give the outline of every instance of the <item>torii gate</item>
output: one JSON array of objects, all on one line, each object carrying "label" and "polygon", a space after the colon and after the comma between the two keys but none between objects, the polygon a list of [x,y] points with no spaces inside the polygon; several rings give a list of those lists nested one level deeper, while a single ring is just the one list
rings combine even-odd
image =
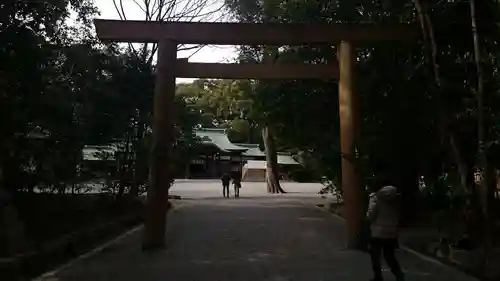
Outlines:
[{"label": "torii gate", "polygon": [[[363,210],[362,201],[362,189],[353,163],[348,160],[354,149],[353,142],[359,129],[358,94],[355,88],[355,75],[356,53],[353,44],[378,41],[413,41],[417,33],[413,26],[401,25],[391,27],[371,25],[327,25],[260,23],[213,23],[128,21],[94,19],[98,37],[104,41],[127,42],[159,42],[153,116],[153,143],[151,151],[150,178],[147,199],[148,203],[143,241],[143,249],[152,249],[164,247],[165,243],[166,216],[169,184],[172,176],[170,167],[171,145],[173,140],[172,115],[176,77],[195,78],[262,79],[298,79],[302,78],[339,79],[339,104],[342,165],[342,186],[346,208],[345,215],[349,240],[347,246],[354,246],[359,229]],[[300,64],[294,65],[272,64],[236,64],[190,63],[185,60],[177,60],[177,44],[250,45],[273,45],[338,44],[338,64]]]}]

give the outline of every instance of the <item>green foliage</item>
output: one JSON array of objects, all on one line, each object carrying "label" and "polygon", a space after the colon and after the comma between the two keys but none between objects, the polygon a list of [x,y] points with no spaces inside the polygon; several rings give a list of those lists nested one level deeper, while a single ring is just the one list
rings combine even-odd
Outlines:
[{"label": "green foliage", "polygon": [[[55,185],[54,177],[60,177],[63,181],[76,173],[66,168],[75,164],[81,143],[77,139],[80,133],[79,128],[82,120],[75,114],[81,109],[81,96],[72,93],[83,93],[93,86],[83,82],[86,73],[90,76],[92,69],[86,69],[87,65],[82,63],[93,58],[95,53],[88,53],[85,45],[76,45],[80,42],[67,40],[70,29],[64,22],[69,16],[69,1],[53,1],[46,3],[31,1],[6,1],[0,8],[1,23],[0,30],[3,46],[0,50],[0,57],[2,68],[0,82],[0,162],[3,172],[3,180],[7,187],[13,189],[32,186],[35,181],[52,181]],[[82,18],[91,16],[94,11],[90,1],[70,1],[75,10]]]},{"label": "green foliage", "polygon": [[[119,145],[118,173],[113,177],[120,177],[122,187],[131,178],[144,182],[147,178],[147,171],[149,150],[147,138],[151,131],[151,113],[154,88],[154,66],[140,59],[128,50],[121,49],[116,45],[103,45],[94,37],[91,21],[98,11],[89,0],[47,1],[8,1],[0,6],[0,35],[4,44],[0,51],[0,59],[2,66],[0,82],[0,164],[3,185],[12,191],[31,190],[35,187],[64,191],[66,187],[84,179],[78,168],[82,166],[82,149],[84,145],[107,145],[113,143]],[[176,140],[187,139],[199,118],[186,104],[182,98],[175,98],[176,117]],[[77,23],[68,24],[70,13],[77,14]],[[176,151],[184,145],[182,140],[175,144]]]},{"label": "green foliage", "polygon": [[426,199],[426,201],[431,209],[436,211],[441,210],[458,210],[462,209],[465,205],[468,194],[463,190],[459,188],[458,179],[456,175],[446,173],[438,178],[438,180],[434,182],[429,186],[424,189],[423,195]]},{"label": "green foliage", "polygon": [[258,116],[254,116],[254,103],[252,94],[253,88],[252,82],[247,80],[233,81],[235,80],[195,80],[194,83],[177,85],[177,95],[185,101],[190,109],[201,115],[199,120],[198,127],[211,128],[227,128],[230,139],[234,142],[245,142],[252,143],[259,142],[260,138],[260,133],[257,126],[258,122]]},{"label": "green foliage", "polygon": [[[370,185],[371,179],[378,174],[390,175],[396,184],[402,188],[406,200],[414,201],[414,193],[418,192],[417,178],[423,175],[427,184],[439,182],[443,175],[457,170],[457,162],[448,139],[442,133],[442,119],[446,122],[447,129],[453,131],[464,164],[470,172],[475,165],[477,152],[477,114],[475,94],[476,72],[474,61],[469,6],[468,1],[426,1],[437,40],[437,58],[443,84],[438,90],[431,75],[432,64],[427,59],[423,42],[419,41],[412,45],[384,44],[358,48],[358,89],[360,93],[361,133],[356,143],[356,157],[355,162],[364,184]],[[293,150],[303,151],[310,165],[322,175],[335,182],[340,179],[340,162],[337,83],[328,81],[291,80],[287,81],[261,81],[256,88],[253,108],[275,128],[279,142]],[[227,0],[228,9],[238,21],[257,22],[306,23],[372,23],[376,24],[407,23],[419,24],[414,5],[403,1],[250,1]],[[479,32],[484,39],[483,46],[487,60],[483,62],[487,75],[487,121],[490,162],[498,169],[496,158],[498,134],[497,126],[498,98],[498,30],[499,10],[495,1],[486,1],[479,10]],[[282,46],[274,57],[274,62],[317,63],[335,63],[336,46]],[[240,48],[240,61],[262,61],[264,49],[260,46],[246,46]]]}]

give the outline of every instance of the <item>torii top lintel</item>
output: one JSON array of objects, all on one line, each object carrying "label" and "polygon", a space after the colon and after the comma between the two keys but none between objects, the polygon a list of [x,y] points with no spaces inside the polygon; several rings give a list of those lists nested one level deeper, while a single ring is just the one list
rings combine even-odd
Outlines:
[{"label": "torii top lintel", "polygon": [[164,39],[171,39],[181,44],[245,45],[290,45],[313,44],[333,44],[343,40],[353,42],[396,41],[414,41],[418,34],[417,29],[412,25],[393,25],[389,26],[368,24],[358,24],[354,25],[340,24],[333,25],[258,23],[223,23],[189,22],[126,21],[96,19],[94,21],[98,37],[104,41],[127,42],[158,42]]}]

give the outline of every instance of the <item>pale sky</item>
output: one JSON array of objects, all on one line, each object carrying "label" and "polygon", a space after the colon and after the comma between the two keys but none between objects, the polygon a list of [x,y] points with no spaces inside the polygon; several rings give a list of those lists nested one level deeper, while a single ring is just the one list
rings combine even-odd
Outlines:
[{"label": "pale sky", "polygon": [[[180,51],[177,56],[180,58],[190,57],[189,61],[192,62],[214,62],[212,63],[223,62],[228,63],[233,61],[237,56],[235,46],[206,46],[193,55],[193,51]],[[123,0],[125,13],[128,20],[144,20],[145,16],[144,12],[137,5],[135,2],[142,4],[144,0]],[[97,18],[106,19],[120,19],[112,0],[95,0],[95,5],[100,9],[101,15]],[[206,12],[217,10],[225,0],[209,0],[212,4],[205,8]],[[223,21],[221,13],[217,12],[210,17],[202,21],[211,21],[215,20]],[[181,4],[178,6],[187,5],[184,3],[188,3],[192,0],[176,0]],[[188,79],[178,78],[176,82],[188,82],[194,79]]]}]

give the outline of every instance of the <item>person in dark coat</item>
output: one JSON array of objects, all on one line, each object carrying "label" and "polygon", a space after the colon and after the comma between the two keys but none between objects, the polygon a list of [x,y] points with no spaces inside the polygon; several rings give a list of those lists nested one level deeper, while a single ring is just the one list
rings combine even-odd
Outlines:
[{"label": "person in dark coat", "polygon": [[404,275],[399,263],[395,256],[395,251],[398,247],[398,227],[400,214],[399,213],[399,194],[396,187],[389,185],[382,185],[378,190],[370,195],[367,217],[370,222],[371,237],[370,242],[370,254],[372,266],[374,273],[373,281],[382,281],[381,259],[382,251],[386,262],[395,276],[397,281],[404,281]]},{"label": "person in dark coat", "polygon": [[230,175],[226,173],[225,173],[221,176],[221,180],[223,188],[223,196],[228,198],[230,197],[229,190],[230,183],[231,179]]}]

